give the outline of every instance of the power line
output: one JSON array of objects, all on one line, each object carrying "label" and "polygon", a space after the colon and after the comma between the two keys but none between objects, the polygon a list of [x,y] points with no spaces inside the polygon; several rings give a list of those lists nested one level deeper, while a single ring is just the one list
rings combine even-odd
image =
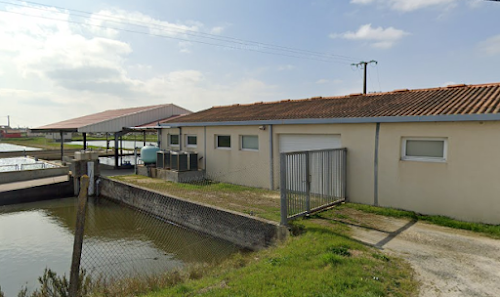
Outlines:
[{"label": "power line", "polygon": [[[204,44],[243,50],[253,51],[263,53],[287,56],[297,58],[303,58],[327,62],[346,63],[355,59],[351,57],[305,50],[282,46],[230,37],[201,32],[189,29],[182,29],[171,26],[150,23],[141,21],[133,20],[135,23],[128,22],[128,19],[116,17],[97,15],[85,11],[69,9],[63,7],[51,6],[35,2],[16,0],[11,0],[30,4],[76,12],[85,15],[73,14],[74,16],[83,17],[92,16],[93,19],[124,25],[130,25],[150,29],[158,29],[173,32],[180,33],[198,38],[204,38],[212,40],[246,46],[256,46],[273,51],[292,53],[294,55],[288,55],[248,48],[243,48],[221,44],[215,44],[203,41],[170,36],[166,35],[149,33],[136,31],[123,28],[110,27],[102,25],[91,25],[93,26],[133,33],[145,34],[153,36],[162,37]],[[56,19],[42,16],[38,16],[3,10],[5,12],[18,14],[33,17],[69,22],[84,25],[88,24],[73,21]],[[2,3],[55,13],[63,14],[63,12],[57,11],[51,11],[38,7],[34,7],[12,3],[10,2],[0,1]],[[339,59],[342,61],[333,60],[331,59]]]}]

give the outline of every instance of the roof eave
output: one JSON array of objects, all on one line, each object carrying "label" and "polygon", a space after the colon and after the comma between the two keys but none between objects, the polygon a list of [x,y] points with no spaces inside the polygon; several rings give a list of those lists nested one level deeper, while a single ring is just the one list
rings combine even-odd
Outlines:
[{"label": "roof eave", "polygon": [[359,123],[381,123],[426,122],[450,122],[473,121],[500,121],[500,114],[472,114],[468,115],[443,115],[421,116],[399,116],[377,117],[361,117],[339,118],[318,118],[296,119],[259,120],[239,121],[204,122],[183,122],[175,123],[171,122],[162,124],[160,123],[160,128],[165,128],[205,126],[231,126],[254,125],[281,125],[304,124],[336,124]]}]

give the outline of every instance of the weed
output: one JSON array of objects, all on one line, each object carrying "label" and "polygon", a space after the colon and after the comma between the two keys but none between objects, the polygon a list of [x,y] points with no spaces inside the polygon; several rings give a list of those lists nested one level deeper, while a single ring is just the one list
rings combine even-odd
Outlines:
[{"label": "weed", "polygon": [[351,255],[347,247],[341,246],[332,246],[328,248],[327,251],[333,254],[345,257],[350,257]]},{"label": "weed", "polygon": [[378,253],[374,253],[372,254],[373,258],[387,262],[390,261],[390,258],[383,254]]}]

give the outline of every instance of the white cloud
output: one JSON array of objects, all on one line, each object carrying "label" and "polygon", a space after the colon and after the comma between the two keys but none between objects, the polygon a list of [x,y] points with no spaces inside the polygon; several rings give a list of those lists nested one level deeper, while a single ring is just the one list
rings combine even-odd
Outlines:
[{"label": "white cloud", "polygon": [[331,38],[338,38],[338,37],[351,40],[361,40],[370,41],[372,47],[385,49],[391,47],[399,40],[405,36],[409,34],[409,33],[403,30],[397,29],[393,27],[384,28],[380,27],[373,28],[370,23],[362,26],[355,32],[349,31],[344,33],[338,34],[334,34],[336,33],[330,35]]},{"label": "white cloud", "polygon": [[210,31],[211,34],[215,34],[219,35],[220,34],[224,31],[225,28],[221,26],[216,26],[218,27],[213,27]]},{"label": "white cloud", "polygon": [[495,35],[480,43],[479,46],[480,50],[489,55],[495,55],[500,54],[500,35]]},{"label": "white cloud", "polygon": [[408,12],[430,7],[438,7],[448,9],[450,6],[453,7],[456,5],[456,0],[351,0],[351,3],[365,5],[369,4],[376,3],[381,6],[385,6],[397,11]]}]

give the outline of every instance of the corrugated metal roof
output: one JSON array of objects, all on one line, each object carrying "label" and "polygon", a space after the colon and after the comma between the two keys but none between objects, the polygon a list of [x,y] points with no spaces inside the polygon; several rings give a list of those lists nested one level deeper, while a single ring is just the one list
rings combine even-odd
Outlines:
[{"label": "corrugated metal roof", "polygon": [[165,119],[175,115],[192,113],[190,111],[172,104],[157,105],[129,108],[109,110],[63,121],[31,129],[33,131],[63,131],[86,132],[117,132],[121,131],[123,127],[131,127]]},{"label": "corrugated metal roof", "polygon": [[229,106],[216,107],[174,119],[167,120],[161,124],[177,123],[220,122],[301,119],[390,117],[407,116],[462,115],[491,114],[500,114],[500,83],[479,85],[456,85],[445,87],[427,89],[407,90],[396,90],[391,92],[367,94],[352,94],[347,96],[329,97],[319,97],[297,100],[285,100],[274,102],[262,102],[251,104],[237,104]]}]

